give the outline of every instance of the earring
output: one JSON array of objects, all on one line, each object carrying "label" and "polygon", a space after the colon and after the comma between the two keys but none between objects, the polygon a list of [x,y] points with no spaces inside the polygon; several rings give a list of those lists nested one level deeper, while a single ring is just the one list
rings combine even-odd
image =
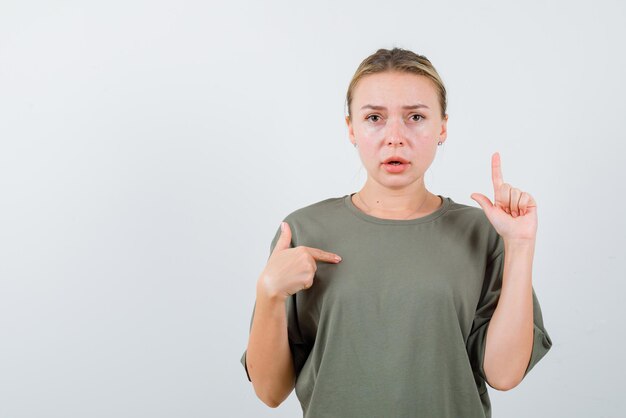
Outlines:
[{"label": "earring", "polygon": [[438,143],[438,146],[441,146],[442,144],[442,143],[440,140]]},{"label": "earring", "polygon": [[356,142],[353,144],[355,148],[356,146],[357,148],[357,143]]}]

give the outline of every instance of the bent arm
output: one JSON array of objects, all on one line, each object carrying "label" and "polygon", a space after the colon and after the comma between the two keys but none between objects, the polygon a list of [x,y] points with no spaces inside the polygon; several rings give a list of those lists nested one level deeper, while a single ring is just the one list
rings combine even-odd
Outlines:
[{"label": "bent arm", "polygon": [[256,394],[264,403],[273,408],[277,407],[289,396],[295,385],[295,374],[292,356],[288,340],[288,328],[285,301],[284,297],[268,295],[257,284],[256,306],[251,327],[246,356],[247,369]]},{"label": "bent arm", "polygon": [[533,326],[532,267],[534,252],[534,242],[520,244],[505,241],[504,265],[502,289],[499,301],[488,328],[484,365],[485,374],[490,385],[498,390],[508,390],[518,385],[521,381],[528,366],[533,346]]}]

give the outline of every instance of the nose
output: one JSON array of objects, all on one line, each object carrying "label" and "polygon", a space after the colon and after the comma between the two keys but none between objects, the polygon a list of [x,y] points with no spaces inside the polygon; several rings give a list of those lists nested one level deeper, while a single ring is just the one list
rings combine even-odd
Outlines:
[{"label": "nose", "polygon": [[386,137],[386,141],[387,145],[394,146],[404,146],[406,141],[403,135],[403,130],[402,121],[396,121],[394,122],[390,122],[388,126],[389,128]]}]

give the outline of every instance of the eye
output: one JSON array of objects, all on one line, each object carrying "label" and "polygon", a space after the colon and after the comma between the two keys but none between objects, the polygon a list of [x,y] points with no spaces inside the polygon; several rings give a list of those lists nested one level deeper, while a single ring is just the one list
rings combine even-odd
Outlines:
[{"label": "eye", "polygon": [[[380,116],[378,115],[372,114],[374,115],[370,115],[366,117],[366,119],[371,121],[373,122],[377,122],[380,118]],[[376,120],[372,120],[371,118],[377,118]]]},{"label": "eye", "polygon": [[412,118],[418,117],[420,119],[413,119],[415,122],[416,120],[416,122],[421,120],[424,119],[423,116],[422,116],[418,114],[415,114],[410,117]]}]

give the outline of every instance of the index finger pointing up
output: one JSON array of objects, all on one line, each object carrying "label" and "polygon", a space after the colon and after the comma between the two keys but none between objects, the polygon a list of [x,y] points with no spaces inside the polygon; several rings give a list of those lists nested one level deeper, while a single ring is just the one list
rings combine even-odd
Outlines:
[{"label": "index finger pointing up", "polygon": [[501,168],[501,163],[500,156],[498,152],[497,152],[492,155],[492,179],[494,187],[494,191],[497,193],[503,183]]}]

